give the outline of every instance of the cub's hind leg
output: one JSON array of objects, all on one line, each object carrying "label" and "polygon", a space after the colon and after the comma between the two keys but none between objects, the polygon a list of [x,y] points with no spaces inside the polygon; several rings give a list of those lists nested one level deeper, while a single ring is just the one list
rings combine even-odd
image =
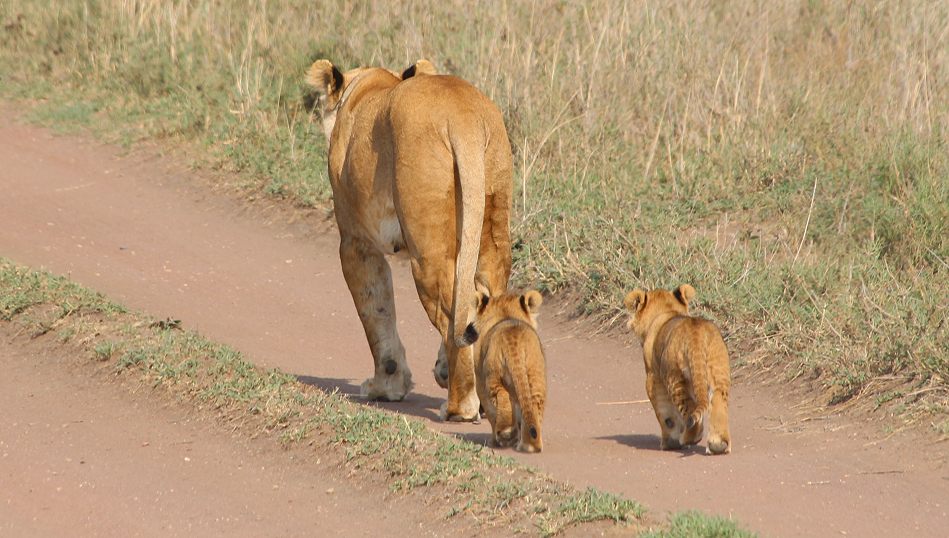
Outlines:
[{"label": "cub's hind leg", "polygon": [[494,409],[494,419],[491,423],[492,429],[492,439],[495,445],[501,447],[508,447],[513,445],[517,438],[517,430],[514,417],[513,405],[509,392],[499,383],[490,398]]},{"label": "cub's hind leg", "polygon": [[706,452],[710,454],[729,454],[732,446],[730,435],[728,412],[730,389],[730,369],[726,346],[720,336],[710,344],[710,356],[717,356],[718,360],[710,361],[709,369],[712,385],[709,418],[709,433]]},{"label": "cub's hind leg", "polygon": [[672,401],[666,388],[662,382],[650,375],[647,379],[647,394],[652,405],[661,430],[660,445],[660,450],[673,450],[681,448],[680,438],[683,428],[681,416]]},{"label": "cub's hind leg", "polygon": [[390,268],[382,253],[369,241],[344,233],[340,245],[340,257],[344,275],[365,333],[374,360],[374,376],[361,385],[361,395],[370,399],[392,401],[401,401],[412,387],[412,376],[405,357],[405,350],[398,336]]},{"label": "cub's hind leg", "polygon": [[728,422],[728,409],[729,387],[716,387],[713,393],[710,409],[710,425],[707,448],[707,453],[712,454],[727,454],[731,452],[731,444],[729,427]]},{"label": "cub's hind leg", "polygon": [[497,447],[509,446],[513,443],[514,437],[513,425],[514,421],[510,395],[501,382],[501,373],[496,371],[496,364],[491,362],[491,358],[487,356],[476,368],[477,380],[477,393],[487,419],[491,427],[491,445]]}]

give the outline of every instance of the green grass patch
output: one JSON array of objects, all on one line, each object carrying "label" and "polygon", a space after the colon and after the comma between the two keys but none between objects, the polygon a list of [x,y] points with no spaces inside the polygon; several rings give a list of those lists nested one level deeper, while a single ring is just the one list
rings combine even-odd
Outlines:
[{"label": "green grass patch", "polygon": [[586,522],[607,519],[617,522],[633,522],[642,518],[645,513],[645,508],[637,502],[628,500],[608,493],[602,492],[592,488],[589,488],[580,494],[575,496],[558,508],[558,512],[566,516],[571,520]]},{"label": "green grass patch", "polygon": [[733,521],[719,517],[709,516],[699,512],[692,511],[674,515],[670,519],[669,528],[658,531],[652,531],[641,534],[641,538],[754,538],[756,534],[743,530]]},{"label": "green grass patch", "polygon": [[866,402],[866,407],[924,416],[949,410],[949,333],[943,296],[949,263],[949,69],[949,48],[937,46],[949,21],[949,3],[893,2],[871,8],[842,3],[790,2],[745,7],[677,2],[643,5],[546,2],[474,5],[466,9],[434,0],[342,9],[335,3],[194,0],[190,2],[96,0],[82,3],[9,0],[0,5],[0,94],[35,102],[34,119],[62,127],[85,125],[108,139],[126,144],[145,137],[192,145],[199,165],[239,172],[248,189],[304,206],[325,205],[329,197],[323,135],[311,116],[312,98],[302,86],[302,72],[315,57],[329,57],[343,68],[379,64],[398,69],[427,56],[442,70],[471,80],[502,107],[515,156],[515,281],[553,291],[568,289],[579,299],[578,310],[612,324],[622,320],[622,294],[635,287],[672,287],[687,281],[698,289],[698,310],[722,325],[737,365],[767,367],[778,382],[800,378],[816,385],[826,404]]}]

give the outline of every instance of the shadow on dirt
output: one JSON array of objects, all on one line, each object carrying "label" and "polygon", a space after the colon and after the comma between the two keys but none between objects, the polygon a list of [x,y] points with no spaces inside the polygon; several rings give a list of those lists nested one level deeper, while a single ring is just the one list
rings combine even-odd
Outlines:
[{"label": "shadow on dirt", "polygon": [[316,387],[328,393],[338,392],[341,395],[358,401],[360,391],[360,386],[351,383],[349,379],[335,378],[322,378],[313,376],[301,375],[295,375],[298,381],[307,385]]},{"label": "shadow on dirt", "polygon": [[360,397],[360,385],[352,383],[350,379],[334,378],[325,378],[303,375],[296,375],[297,380],[304,384],[316,387],[328,393],[335,392],[353,402],[371,407],[380,408],[437,422],[441,421],[439,410],[444,399],[410,392],[402,402],[369,401]]},{"label": "shadow on dirt", "polygon": [[491,433],[487,432],[472,432],[468,433],[451,433],[449,434],[459,439],[468,441],[477,445],[488,446],[490,442]]},{"label": "shadow on dirt", "polygon": [[[659,436],[651,434],[619,434],[616,435],[597,437],[598,440],[611,440],[621,444],[641,450],[661,451],[659,447],[660,443]],[[670,453],[677,453],[684,457],[696,455],[701,455],[705,453],[705,448],[700,445],[691,445],[678,450],[669,450]]]}]

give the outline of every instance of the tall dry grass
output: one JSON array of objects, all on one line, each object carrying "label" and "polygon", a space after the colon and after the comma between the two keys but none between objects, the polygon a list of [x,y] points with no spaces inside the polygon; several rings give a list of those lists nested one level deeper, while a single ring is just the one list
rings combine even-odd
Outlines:
[{"label": "tall dry grass", "polygon": [[327,200],[323,140],[310,120],[301,80],[304,67],[319,55],[345,67],[377,63],[398,69],[426,56],[443,70],[470,79],[503,109],[516,158],[516,279],[552,290],[570,288],[585,311],[612,323],[619,319],[622,290],[691,282],[699,291],[701,311],[724,325],[737,360],[774,379],[805,377],[824,389],[822,402],[888,404],[887,409],[946,410],[949,357],[945,299],[949,261],[949,71],[949,4],[944,2],[688,1],[335,2],[98,0],[53,3],[9,0],[0,6],[0,83],[8,94],[44,99],[38,113],[59,121],[76,116],[124,139],[167,137],[204,143],[209,164],[243,170],[265,191],[311,205]]}]

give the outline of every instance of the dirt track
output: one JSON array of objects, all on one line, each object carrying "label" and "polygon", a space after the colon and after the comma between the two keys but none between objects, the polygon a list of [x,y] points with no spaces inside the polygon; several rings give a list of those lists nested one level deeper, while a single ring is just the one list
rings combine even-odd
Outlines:
[{"label": "dirt track", "polygon": [[313,462],[305,450],[286,452],[268,440],[252,441],[190,416],[181,406],[133,395],[102,376],[89,377],[89,364],[78,366],[35,343],[25,350],[8,344],[9,332],[0,329],[0,368],[4,374],[0,392],[0,484],[0,536],[277,536],[336,535],[359,536],[410,535],[437,536],[464,531],[464,521],[447,521],[423,505],[413,505],[410,499],[388,498],[384,488],[355,485],[337,470],[334,462]]},{"label": "dirt track", "polygon": [[[186,326],[243,351],[255,363],[297,374],[303,381],[354,395],[372,368],[368,348],[340,272],[334,233],[312,216],[289,222],[284,211],[253,209],[212,192],[183,167],[169,160],[141,156],[119,157],[116,149],[71,137],[55,137],[40,129],[16,123],[8,112],[0,117],[0,254],[22,263],[64,274],[135,309],[182,319]],[[541,333],[547,350],[550,378],[544,454],[518,457],[580,487],[593,485],[637,499],[654,511],[696,509],[736,517],[745,526],[772,536],[943,536],[949,525],[949,471],[945,445],[912,433],[885,438],[877,426],[837,417],[806,423],[797,422],[795,412],[766,389],[736,384],[731,409],[733,455],[709,458],[698,452],[658,452],[657,424],[647,403],[604,404],[645,399],[641,358],[637,349],[616,339],[584,337],[585,329],[558,314],[555,300],[541,315]],[[484,443],[488,425],[447,425],[436,420],[444,394],[430,374],[438,340],[420,308],[406,264],[394,261],[399,326],[417,386],[407,401],[384,406],[428,420],[431,426]],[[7,391],[11,377],[0,375],[0,390]],[[5,473],[7,464],[0,458],[0,472]]]}]

